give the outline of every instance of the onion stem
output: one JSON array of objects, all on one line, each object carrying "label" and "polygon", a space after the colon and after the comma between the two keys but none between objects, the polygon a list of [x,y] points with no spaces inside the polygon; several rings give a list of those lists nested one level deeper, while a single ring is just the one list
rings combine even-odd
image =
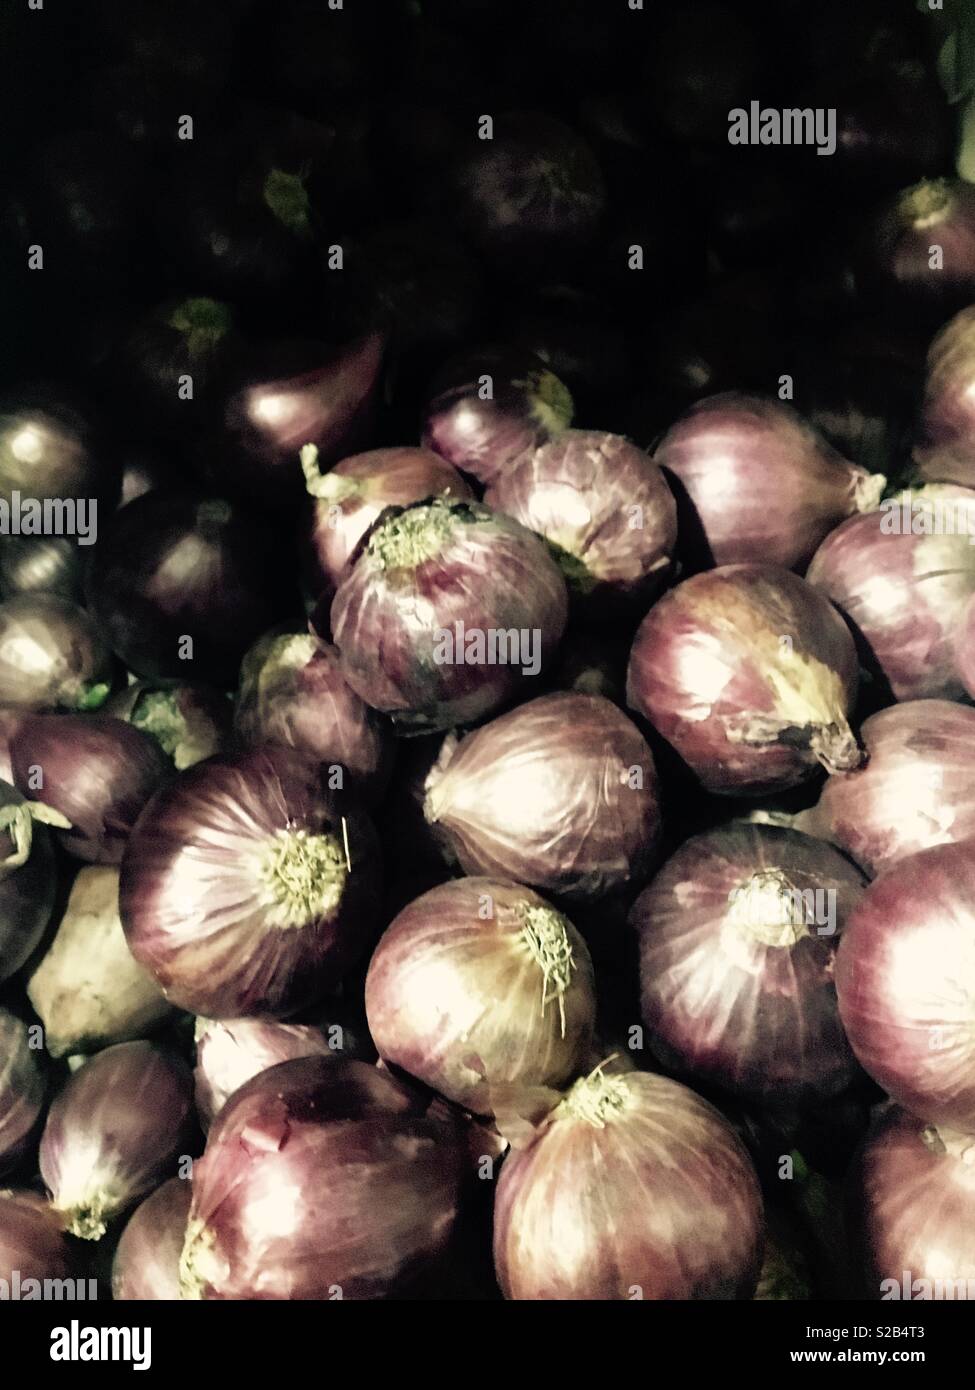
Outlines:
[{"label": "onion stem", "polygon": [[272,924],[282,928],[302,926],[334,911],[341,899],[349,872],[347,852],[333,834],[314,835],[305,830],[290,827],[278,830],[262,856],[258,870],[265,892],[265,905],[280,909],[279,919]]},{"label": "onion stem", "polygon": [[771,868],[758,871],[738,886],[732,895],[729,917],[733,924],[754,940],[769,947],[789,948],[807,934],[807,925],[795,887],[780,869]]},{"label": "onion stem", "polygon": [[565,1037],[566,1022],[565,1018],[564,997],[570,983],[575,964],[572,948],[566,929],[566,919],[553,909],[522,904],[517,911],[523,923],[522,940],[542,972],[542,991],[541,1006],[542,1014],[553,997],[558,999],[561,1027],[561,1037]]},{"label": "onion stem", "polygon": [[625,1075],[604,1075],[604,1069],[618,1054],[613,1054],[597,1066],[591,1073],[574,1084],[561,1107],[574,1117],[582,1120],[594,1128],[603,1129],[611,1118],[620,1114],[627,1108],[630,1100],[630,1091]]}]

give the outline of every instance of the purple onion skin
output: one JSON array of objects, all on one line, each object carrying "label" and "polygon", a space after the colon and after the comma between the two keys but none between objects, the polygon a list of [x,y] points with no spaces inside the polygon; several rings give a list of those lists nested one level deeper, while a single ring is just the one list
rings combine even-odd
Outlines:
[{"label": "purple onion skin", "polygon": [[[529,688],[534,675],[546,669],[564,632],[569,611],[565,581],[541,540],[517,523],[476,503],[435,501],[387,514],[376,526],[343,579],[330,610],[331,628],[347,682],[366,703],[392,718],[397,727],[416,732],[444,729],[481,719]],[[492,632],[527,631],[531,650],[524,653],[525,663],[490,663],[486,644]],[[418,604],[426,614],[421,627],[415,618]],[[486,651],[466,645],[479,637]],[[440,633],[450,636],[449,649]],[[440,661],[440,652],[454,659]],[[471,654],[472,662],[456,659]]]},{"label": "purple onion skin", "polygon": [[598,623],[642,612],[667,581],[677,540],[677,510],[674,497],[659,467],[643,451],[622,436],[582,430],[568,430],[500,472],[485,494],[485,504],[510,516],[549,541],[564,573],[579,614]]},{"label": "purple onion skin", "polygon": [[[490,347],[455,358],[446,364],[434,382],[424,412],[423,443],[454,466],[489,486],[517,459],[539,447],[571,424],[574,408],[570,392],[537,355],[510,349]],[[489,381],[490,398],[483,398]]]},{"label": "purple onion skin", "polygon": [[[575,928],[536,893],[510,881],[475,876],[437,886],[403,909],[386,930],[372,959],[366,982],[366,1006],[370,1031],[384,1060],[400,1067],[468,1111],[491,1114],[493,1087],[559,1086],[576,1073],[588,1055],[595,1019],[595,995],[589,951]],[[529,912],[571,956],[571,964],[558,982],[546,976],[525,938]],[[486,1012],[482,1004],[486,999],[494,1001]]]},{"label": "purple onion skin", "polygon": [[676,478],[693,514],[693,526],[703,539],[701,558],[707,566],[754,562],[803,569],[821,540],[847,516],[878,504],[885,480],[847,461],[791,407],[773,400],[730,392],[707,398],[692,407],[666,434],[654,453],[655,462]]},{"label": "purple onion skin", "polygon": [[134,1041],[105,1048],[73,1073],[50,1107],[40,1147],[40,1170],[54,1205],[65,1217],[73,1234],[92,1240],[100,1239],[109,1224],[164,1179],[193,1139],[192,1074],[181,1058],[147,1041]]},{"label": "purple onion skin", "polygon": [[77,1274],[74,1253],[64,1232],[64,1221],[46,1200],[31,1191],[0,1191],[0,1278],[10,1285],[18,1270],[22,1290],[27,1279],[37,1280],[70,1278]]},{"label": "purple onion skin", "polygon": [[147,801],[172,775],[171,763],[155,740],[122,720],[100,715],[33,715],[24,717],[14,737],[11,750],[16,784],[25,796],[45,802],[66,817],[72,827],[55,831],[65,850],[88,863],[120,864],[128,836]]},{"label": "purple onion skin", "polygon": [[[182,1297],[227,1300],[376,1299],[394,1293],[445,1248],[455,1222],[460,1179],[466,1161],[458,1131],[423,1114],[427,1102],[385,1072],[357,1061],[316,1057],[285,1062],[256,1076],[229,1101],[212,1127],[204,1156],[195,1166],[190,1221],[181,1263]],[[279,1206],[283,1192],[288,1192],[287,1213]]]},{"label": "purple onion skin", "polygon": [[861,768],[827,779],[817,805],[797,816],[797,828],[833,842],[871,878],[906,857],[939,844],[953,843],[975,836],[975,789],[970,771],[975,750],[975,709],[939,699],[900,703],[871,716],[862,724],[859,735],[867,756]]},{"label": "purple onion skin", "polygon": [[339,775],[368,807],[381,802],[392,773],[396,749],[390,730],[345,682],[337,649],[310,633],[267,633],[244,658],[234,714],[236,733],[246,746],[269,744],[291,748],[328,768],[333,779]]},{"label": "purple onion skin", "polygon": [[[0,604],[0,704],[25,710],[85,709],[97,707],[109,693],[113,665],[110,652],[89,615],[67,599],[54,594],[30,593],[16,596]],[[30,668],[25,670],[18,660],[19,649],[30,651]],[[44,664],[39,659],[43,652]]]},{"label": "purple onion skin", "polygon": [[[901,514],[892,508],[852,518],[831,533],[818,549],[807,572],[807,581],[832,601],[850,621],[897,701],[931,698],[958,699],[965,693],[957,673],[953,640],[969,600],[975,592],[975,549],[968,535],[906,533]],[[975,491],[951,485],[934,485],[913,494],[912,506],[924,499],[958,509],[975,526]],[[900,533],[888,529],[897,523]]]},{"label": "purple onion skin", "polygon": [[[939,324],[975,299],[975,189],[962,179],[925,180],[899,194],[880,216],[873,232],[869,274],[878,293],[903,312],[908,312]],[[942,263],[939,269],[931,265],[932,248],[941,247]]]},{"label": "purple onion skin", "polygon": [[192,1194],[191,1182],[178,1178],[170,1178],[144,1200],[129,1219],[120,1239],[112,1264],[112,1296],[115,1301],[176,1301],[180,1299],[179,1262],[184,1241]]},{"label": "purple onion skin", "polygon": [[[13,818],[12,823],[0,831],[0,982],[10,978],[23,966],[42,939],[53,909],[57,890],[57,863],[47,828],[31,819],[26,810],[16,811],[24,805],[24,799],[12,785],[0,781],[0,817]],[[24,862],[19,862],[25,849],[27,856]]]},{"label": "purple onion skin", "polygon": [[[975,1183],[971,1174],[975,1163],[975,1138],[933,1126],[892,1105],[877,1120],[857,1156],[846,1182],[846,1218],[863,1281],[863,1296],[873,1299],[971,1299],[975,1288],[975,1250],[971,1235],[975,1221]],[[930,1288],[914,1281],[933,1281]]]},{"label": "purple onion skin", "polygon": [[923,850],[895,864],[872,883],[852,915],[837,956],[836,981],[841,1017],[850,1043],[862,1066],[899,1104],[930,1123],[975,1132],[975,1038],[971,1025],[975,996],[975,840]]},{"label": "purple onion skin", "polygon": [[176,1006],[212,1018],[291,1013],[335,987],[371,942],[381,889],[379,844],[370,821],[344,794],[328,791],[319,768],[291,751],[270,748],[210,760],[189,770],[152,799],[136,827],[123,860],[120,884],[120,914],[131,951]]},{"label": "purple onion skin", "polygon": [[48,1080],[44,1064],[44,1051],[31,1048],[27,1024],[0,1006],[0,1178],[11,1172],[26,1158],[36,1136],[47,1096]]},{"label": "purple onion skin", "polygon": [[587,902],[641,883],[651,868],[661,824],[657,780],[652,752],[634,724],[604,697],[557,692],[532,701],[496,719],[463,739],[447,762],[428,777],[425,818],[440,831],[466,873],[513,879],[565,901]]},{"label": "purple onion skin", "polygon": [[921,476],[927,481],[954,483],[975,488],[975,308],[974,304],[957,314],[937,333],[928,350],[919,440],[914,452]]},{"label": "purple onion skin", "polygon": [[969,697],[975,700],[975,597],[968,604],[954,639],[955,659],[958,674]]},{"label": "purple onion skin", "polygon": [[[630,923],[640,936],[642,1014],[653,1035],[653,1049],[670,1070],[767,1103],[790,1104],[837,1095],[860,1075],[840,1024],[832,977],[836,950],[846,918],[859,899],[867,881],[835,848],[797,831],[770,826],[736,823],[690,839],[670,858],[631,908]],[[812,913],[804,916],[791,894],[811,892]]]},{"label": "purple onion skin", "polygon": [[208,686],[189,684],[170,685],[151,681],[136,681],[109,697],[102,710],[104,714],[127,722],[156,740],[179,772],[226,749],[231,740],[233,707],[223,692]]},{"label": "purple onion skin", "polygon": [[580,1080],[526,1148],[510,1152],[502,1168],[495,1205],[494,1249],[497,1278],[508,1300],[751,1299],[757,1285],[763,1245],[763,1209],[758,1181],[745,1150],[721,1115],[687,1088],[663,1077],[637,1071]]},{"label": "purple onion skin", "polygon": [[627,703],[653,724],[692,769],[706,789],[717,794],[759,795],[799,785],[815,773],[821,757],[830,771],[856,766],[860,756],[847,721],[858,689],[858,667],[853,640],[839,615],[813,588],[791,572],[771,566],[727,566],[694,576],[667,594],[650,611],[637,632],[631,652],[627,683]]}]

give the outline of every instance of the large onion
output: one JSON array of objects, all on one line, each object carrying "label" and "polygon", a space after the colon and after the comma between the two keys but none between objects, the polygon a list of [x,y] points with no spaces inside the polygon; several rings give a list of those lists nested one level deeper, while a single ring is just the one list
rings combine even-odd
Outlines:
[{"label": "large onion", "polygon": [[126,1225],[114,1255],[112,1267],[112,1298],[117,1301],[175,1301],[180,1298],[179,1261],[184,1242],[192,1193],[190,1181],[173,1177],[161,1185],[137,1208]]},{"label": "large onion", "polygon": [[914,451],[923,477],[930,481],[951,482],[970,487],[975,486],[975,304],[954,316],[935,337],[928,349],[919,441]]},{"label": "large onion", "polygon": [[52,593],[25,593],[0,603],[0,702],[7,706],[28,709],[97,709],[109,694],[112,671],[111,655],[87,613],[68,600]]},{"label": "large onion", "polygon": [[326,790],[326,779],[315,765],[286,750],[266,749],[231,757],[214,758],[191,769],[151,800],[133,833],[121,868],[120,911],[130,949],[175,1005],[209,1017],[233,1017],[255,1013],[287,1013],[322,996],[369,947],[380,890],[377,839],[370,823],[342,794]]},{"label": "large onion", "polygon": [[[64,1221],[43,1198],[30,1191],[1,1191],[0,1196],[0,1278],[9,1288],[17,1280],[23,1297],[39,1298],[45,1280],[60,1280],[73,1277],[76,1273],[74,1253],[64,1232]],[[25,1284],[29,1280],[39,1282],[40,1288]]]},{"label": "large onion", "polygon": [[698,402],[670,429],[654,451],[655,462],[675,476],[692,512],[691,530],[703,544],[701,558],[710,565],[755,562],[802,569],[826,534],[847,516],[877,507],[887,480],[847,461],[792,408],[778,401],[729,392]]},{"label": "large onion", "polygon": [[930,1123],[975,1132],[975,1030],[971,1027],[975,1000],[975,840],[931,848],[903,859],[875,880],[852,915],[837,956],[836,981],[841,1017],[852,1048],[866,1071],[900,1104]]},{"label": "large onion", "polygon": [[103,707],[103,713],[124,720],[155,739],[171,759],[177,770],[183,770],[221,751],[229,740],[232,718],[232,706],[223,692],[208,686],[135,680],[124,689],[111,696]]},{"label": "large onion", "polygon": [[669,1079],[640,1072],[613,1075],[600,1068],[575,1084],[526,1149],[511,1152],[502,1169],[495,1206],[494,1246],[497,1275],[506,1298],[519,1300],[748,1299],[754,1294],[761,1262],[763,1217],[759,1184],[744,1148],[719,1113],[688,1089]]},{"label": "large onion", "polygon": [[357,1061],[315,1057],[285,1062],[251,1079],[227,1104],[212,1127],[204,1156],[195,1167],[191,1216],[180,1266],[183,1298],[314,1300],[378,1298],[394,1291],[445,1247],[454,1223],[463,1158],[459,1134],[449,1124],[423,1116],[424,1102],[387,1073]]},{"label": "large onion", "polygon": [[832,772],[857,767],[861,756],[848,723],[859,680],[854,644],[839,614],[804,581],[786,570],[770,566],[742,565],[724,567],[690,578],[654,605],[638,630],[629,659],[627,703],[652,722],[691,767],[705,787],[712,792],[757,794],[791,787],[810,777],[820,763]]},{"label": "large onion", "polygon": [[34,1139],[47,1095],[47,1074],[42,1063],[43,1052],[32,1046],[30,1033],[26,1024],[15,1015],[0,1006],[0,1177],[14,1170],[27,1153]]},{"label": "large onion", "polygon": [[837,945],[848,914],[860,898],[866,880],[837,850],[797,831],[764,825],[734,824],[689,839],[667,862],[633,906],[629,920],[640,934],[642,1013],[653,1036],[653,1051],[673,1070],[770,1103],[793,1103],[838,1094],[859,1074],[840,1025],[832,976]]},{"label": "large onion", "polygon": [[493,1087],[560,1085],[577,1071],[588,1054],[595,1018],[595,999],[589,950],[571,923],[537,894],[511,881],[475,876],[444,884],[422,895],[398,914],[377,946],[366,981],[366,1006],[370,1030],[382,1057],[398,1065],[465,1109],[485,1115],[493,1110]]},{"label": "large onion", "polygon": [[566,692],[540,697],[500,717],[466,737],[428,777],[425,817],[442,832],[465,871],[513,879],[568,900],[588,901],[641,882],[652,864],[660,822],[656,771],[650,749],[632,722],[605,698]]},{"label": "large onion", "polygon": [[5,980],[21,968],[40,941],[51,915],[57,890],[56,860],[47,829],[36,818],[45,811],[28,803],[13,786],[0,781],[0,981]]}]

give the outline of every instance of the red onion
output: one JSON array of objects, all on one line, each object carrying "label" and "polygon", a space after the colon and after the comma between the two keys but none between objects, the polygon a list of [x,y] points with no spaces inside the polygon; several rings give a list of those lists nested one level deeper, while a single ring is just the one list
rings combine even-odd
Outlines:
[{"label": "red onion", "polygon": [[96,709],[109,694],[112,671],[111,657],[88,614],[66,599],[47,593],[26,593],[0,603],[0,704],[26,709]]},{"label": "red onion", "polygon": [[269,632],[244,656],[235,710],[235,728],[246,745],[272,744],[292,748],[327,767],[330,786],[341,788],[347,774],[350,787],[369,805],[381,800],[392,771],[394,749],[391,731],[345,682],[336,649],[308,632]]},{"label": "red onion", "polygon": [[919,440],[914,454],[925,480],[954,483],[969,487],[975,486],[975,305],[956,314],[934,338],[928,350]]},{"label": "red onion", "polygon": [[792,408],[780,402],[729,391],[697,403],[669,430],[655,450],[654,460],[676,478],[692,512],[692,530],[702,532],[703,556],[708,564],[721,565],[744,562],[769,563],[797,569],[805,567],[820,541],[845,517],[877,507],[886,482],[881,474],[870,474],[846,460]]},{"label": "red onion", "polygon": [[[940,322],[975,299],[975,187],[961,179],[927,179],[900,193],[882,213],[873,231],[870,273],[877,289],[902,310]],[[939,252],[940,264],[931,262]]]},{"label": "red onion", "polygon": [[837,1095],[860,1074],[839,1022],[832,976],[837,945],[847,917],[861,895],[866,880],[835,848],[791,829],[734,823],[688,840],[664,866],[631,908],[630,923],[640,934],[642,1015],[653,1036],[653,1049],[669,1069],[771,1103],[793,1103]]},{"label": "red onion", "polygon": [[15,1015],[0,1006],[0,1177],[13,1171],[27,1154],[35,1137],[47,1095],[47,1076],[43,1063],[43,1051],[33,1048],[28,1027]]},{"label": "red onion", "polygon": [[104,1235],[109,1222],[126,1211],[164,1178],[191,1139],[192,1077],[183,1060],[145,1041],[118,1044],[100,1052],[73,1074],[51,1105],[40,1148],[40,1170],[55,1207],[66,1217],[71,1234],[95,1241]]},{"label": "red onion", "polygon": [[897,700],[960,697],[964,692],[955,670],[953,638],[975,586],[975,491],[950,485],[931,485],[886,501],[880,510],[849,520],[830,535],[816,551],[806,579],[835,603],[854,627]]},{"label": "red onion", "polygon": [[503,348],[489,347],[452,359],[439,373],[424,412],[423,442],[451,464],[489,485],[517,458],[539,446],[571,424],[574,407],[570,392],[535,354]]},{"label": "red onion", "polygon": [[948,701],[924,700],[895,705],[872,716],[861,726],[860,737],[867,756],[861,768],[826,780],[818,804],[795,819],[796,828],[834,842],[871,877],[918,850],[975,836],[975,788],[971,773],[975,744],[975,710]]},{"label": "red onion", "polygon": [[968,695],[975,700],[975,596],[967,605],[954,639],[955,661],[957,672]]},{"label": "red onion", "polygon": [[857,692],[858,670],[854,644],[840,616],[809,585],[789,571],[770,566],[739,565],[702,573],[677,586],[652,608],[636,633],[630,659],[626,700],[672,744],[710,792],[756,795],[793,786],[809,778],[820,763],[832,772],[857,766],[861,757],[847,720]]},{"label": "red onion", "polygon": [[933,1124],[975,1131],[975,1033],[971,1027],[975,997],[975,840],[929,848],[900,861],[873,882],[851,917],[837,956],[836,981],[841,1017],[851,1045],[863,1067],[898,1103]]},{"label": "red onion", "polygon": [[861,1265],[866,1297],[883,1300],[973,1299],[975,1289],[975,1137],[930,1125],[892,1106],[878,1120],[861,1149],[847,1180],[847,1221]]},{"label": "red onion", "polygon": [[176,1301],[180,1299],[179,1262],[184,1242],[192,1194],[191,1182],[173,1177],[161,1185],[137,1208],[127,1223],[115,1252],[112,1267],[112,1296],[115,1301]]},{"label": "red onion", "polygon": [[30,1191],[1,1191],[0,1199],[0,1289],[5,1283],[8,1296],[13,1296],[14,1284],[20,1289],[16,1297],[33,1299],[42,1296],[33,1281],[55,1280],[71,1278],[76,1274],[74,1254],[65,1235],[62,1219],[44,1199]]},{"label": "red onion", "polygon": [[319,768],[287,750],[267,749],[201,763],[152,798],[131,837],[121,872],[120,910],[128,944],[136,959],[154,976],[168,999],[182,1008],[211,1017],[288,1013],[323,995],[368,948],[380,892],[378,846],[370,821],[341,794],[328,791]]},{"label": "red onion", "polygon": [[486,504],[514,518],[549,541],[582,612],[595,619],[625,616],[637,609],[641,612],[667,579],[677,539],[676,502],[660,470],[644,451],[619,435],[567,429],[556,438],[514,462],[497,475],[485,494]]},{"label": "red onion", "polygon": [[151,795],[171,775],[172,767],[156,740],[123,721],[100,715],[64,715],[27,715],[11,740],[12,766],[19,789],[57,811],[70,827],[57,832],[63,846],[75,857],[95,863],[120,863],[131,828]]},{"label": "red onion", "polygon": [[45,808],[26,803],[13,786],[0,781],[0,982],[7,979],[20,969],[40,942],[51,915],[58,886],[56,860],[47,830],[37,817],[46,815]]},{"label": "red onion", "polygon": [[308,489],[314,501],[309,542],[311,574],[309,580],[313,595],[334,594],[348,563],[367,532],[388,506],[405,506],[437,496],[468,499],[473,496],[466,482],[449,463],[427,449],[401,447],[378,449],[344,459],[324,475],[320,470],[317,449],[311,444],[300,451]]},{"label": "red onion", "polygon": [[9,597],[21,593],[55,593],[72,602],[80,600],[82,585],[81,580],[85,551],[74,537],[53,535],[27,536],[5,535],[0,555],[0,594]]},{"label": "red onion", "polygon": [[506,1297],[513,1300],[746,1299],[754,1294],[761,1262],[763,1219],[760,1187],[746,1152],[721,1115],[687,1088],[669,1079],[644,1073],[611,1074],[600,1068],[577,1083],[544,1122],[529,1147],[511,1153],[502,1167],[495,1206],[494,1247],[497,1276]]},{"label": "red onion", "polygon": [[568,603],[564,580],[542,541],[517,523],[477,503],[436,500],[386,512],[343,579],[331,607],[331,627],[346,679],[360,697],[407,730],[444,729],[484,717],[525,689],[527,681],[546,667],[565,629]]},{"label": "red onion", "polygon": [[207,686],[188,684],[163,684],[150,681],[136,681],[109,698],[102,710],[105,714],[124,720],[156,740],[178,770],[183,770],[223,750],[228,743],[232,721],[232,707],[223,692]]},{"label": "red onion", "polygon": [[452,1101],[475,1113],[490,1114],[494,1086],[557,1086],[572,1077],[588,1054],[595,1018],[594,986],[588,948],[572,924],[537,894],[511,881],[475,876],[443,884],[422,895],[398,914],[377,946],[366,980],[366,1006],[370,1029],[382,1057],[409,1072]]},{"label": "red onion", "polygon": [[423,1115],[425,1103],[387,1073],[353,1060],[306,1058],[275,1065],[246,1084],[221,1111],[210,1133],[204,1157],[196,1164],[189,1227],[180,1265],[183,1298],[313,1300],[378,1298],[395,1291],[445,1247],[456,1217],[458,1187],[464,1160],[458,1130]]},{"label": "red onion", "polygon": [[641,882],[653,861],[660,822],[656,771],[650,749],[631,721],[603,697],[560,692],[533,700],[469,735],[428,778],[425,817],[441,831],[466,872],[514,879],[561,898],[585,902]]}]

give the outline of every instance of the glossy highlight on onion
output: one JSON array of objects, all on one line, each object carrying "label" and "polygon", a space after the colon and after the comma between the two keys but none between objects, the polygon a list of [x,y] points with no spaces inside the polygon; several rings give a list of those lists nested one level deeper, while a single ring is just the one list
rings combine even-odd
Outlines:
[{"label": "glossy highlight on onion", "polygon": [[98,708],[108,696],[111,686],[113,665],[110,652],[89,615],[69,600],[54,594],[36,592],[20,594],[0,604],[0,703],[9,707],[33,710],[88,710]]}]

